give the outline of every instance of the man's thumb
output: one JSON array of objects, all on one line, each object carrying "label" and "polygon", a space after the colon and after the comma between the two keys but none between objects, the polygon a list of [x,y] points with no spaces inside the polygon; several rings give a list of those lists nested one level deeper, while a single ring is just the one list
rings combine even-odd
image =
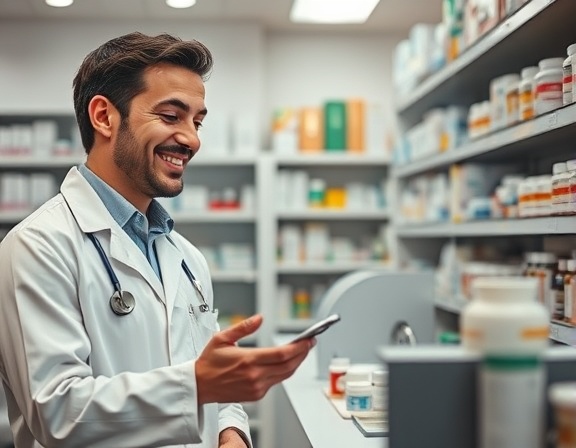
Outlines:
[{"label": "man's thumb", "polygon": [[256,314],[222,331],[221,335],[227,342],[232,344],[237,342],[238,340],[251,334],[255,332],[262,325],[263,318],[260,314]]}]

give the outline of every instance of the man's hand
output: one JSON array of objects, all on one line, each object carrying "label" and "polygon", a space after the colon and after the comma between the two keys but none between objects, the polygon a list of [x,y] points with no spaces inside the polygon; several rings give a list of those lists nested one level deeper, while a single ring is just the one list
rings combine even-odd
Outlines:
[{"label": "man's hand", "polygon": [[243,348],[236,345],[238,340],[255,332],[262,325],[262,315],[256,315],[214,335],[196,361],[196,377],[198,392],[198,401],[200,405],[213,402],[226,403],[249,401],[255,401],[261,399],[272,386],[290,377],[303,361],[315,343],[314,339],[304,340],[278,347],[264,348]]}]

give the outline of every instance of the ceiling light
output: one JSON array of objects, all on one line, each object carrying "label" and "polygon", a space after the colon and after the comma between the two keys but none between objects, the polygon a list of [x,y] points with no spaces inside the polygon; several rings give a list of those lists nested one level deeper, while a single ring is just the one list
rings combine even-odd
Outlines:
[{"label": "ceiling light", "polygon": [[368,18],[380,0],[294,0],[291,11],[290,16],[291,21],[296,22],[333,24],[356,23],[364,23]]},{"label": "ceiling light", "polygon": [[166,4],[171,7],[174,8],[187,8],[192,6],[196,4],[196,0],[166,0]]},{"label": "ceiling light", "polygon": [[45,0],[45,3],[50,6],[55,7],[66,7],[72,5],[72,4],[74,0]]}]

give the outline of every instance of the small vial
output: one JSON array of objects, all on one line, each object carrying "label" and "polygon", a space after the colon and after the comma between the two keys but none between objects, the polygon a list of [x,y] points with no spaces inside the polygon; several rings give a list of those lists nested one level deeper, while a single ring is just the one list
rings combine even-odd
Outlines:
[{"label": "small vial", "polygon": [[387,401],[388,393],[388,372],[385,370],[377,370],[372,372],[372,409],[375,411],[385,411],[387,407],[386,405]]},{"label": "small vial", "polygon": [[347,358],[335,357],[334,359],[333,357],[329,366],[329,394],[333,397],[340,397],[344,396],[345,392],[345,375],[350,365],[350,360]]}]

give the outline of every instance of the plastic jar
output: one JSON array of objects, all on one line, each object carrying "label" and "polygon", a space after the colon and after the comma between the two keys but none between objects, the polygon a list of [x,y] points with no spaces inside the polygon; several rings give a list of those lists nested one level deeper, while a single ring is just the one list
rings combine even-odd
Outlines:
[{"label": "plastic jar", "polygon": [[563,103],[562,87],[564,58],[548,58],[540,61],[538,65],[539,70],[534,79],[535,87],[535,95],[534,99],[535,107],[535,114],[540,115],[562,107]]},{"label": "plastic jar", "polygon": [[557,448],[574,448],[576,445],[576,382],[560,382],[551,384],[548,395],[550,402],[553,408],[556,433],[556,442],[554,446]]},{"label": "plastic jar", "polygon": [[519,74],[510,74],[505,77],[504,81],[505,103],[505,126],[512,126],[518,122],[519,108],[519,86],[521,79]]},{"label": "plastic jar", "polygon": [[552,215],[562,215],[567,213],[569,196],[569,182],[570,174],[568,171],[566,162],[553,163],[552,186]]},{"label": "plastic jar", "polygon": [[329,394],[334,397],[342,397],[345,393],[345,381],[344,377],[350,365],[350,361],[349,358],[341,358],[337,357],[332,359],[329,368]]},{"label": "plastic jar", "polygon": [[576,44],[573,44],[567,47],[567,53],[568,57],[564,60],[563,65],[563,81],[562,85],[563,89],[563,104],[566,105],[573,103],[573,75],[572,62],[573,56],[576,52]]},{"label": "plastic jar", "polygon": [[346,410],[352,414],[359,415],[363,415],[361,414],[372,410],[372,385],[371,381],[347,381],[345,392]]},{"label": "plastic jar", "polygon": [[568,195],[566,201],[566,214],[571,215],[576,215],[576,160],[573,159],[566,161],[566,165],[568,174]]},{"label": "plastic jar", "polygon": [[523,121],[528,120],[534,117],[534,79],[539,70],[538,66],[530,66],[522,69],[521,72],[521,79],[519,85],[519,121]]},{"label": "plastic jar", "polygon": [[372,373],[372,409],[375,411],[385,411],[387,407],[386,405],[387,401],[388,391],[388,372],[385,370],[377,370]]},{"label": "plastic jar", "polygon": [[537,448],[544,446],[544,428],[545,406],[544,399],[545,369],[540,357],[548,344],[548,311],[536,300],[537,284],[535,279],[524,277],[483,277],[475,280],[473,284],[474,297],[471,303],[464,308],[461,321],[463,347],[481,354],[482,359],[479,369],[479,448],[510,448],[514,447]]}]

